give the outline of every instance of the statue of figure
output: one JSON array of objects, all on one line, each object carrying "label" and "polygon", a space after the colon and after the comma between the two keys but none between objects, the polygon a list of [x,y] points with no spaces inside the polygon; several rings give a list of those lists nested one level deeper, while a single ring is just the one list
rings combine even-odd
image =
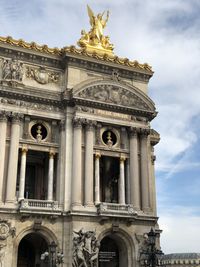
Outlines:
[{"label": "statue of figure", "polygon": [[90,20],[90,24],[92,27],[91,31],[90,32],[94,39],[98,39],[99,42],[102,42],[103,32],[103,30],[105,27],[109,17],[109,11],[107,11],[107,15],[105,21],[103,18],[105,12],[97,14],[97,16],[95,16],[93,12],[89,6],[87,4],[88,13]]},{"label": "statue of figure", "polygon": [[[82,36],[78,42],[78,44],[82,47],[90,48],[95,47],[104,51],[104,53],[107,52],[111,53],[114,48],[112,44],[111,44],[108,36],[103,36],[103,31],[107,23],[109,16],[109,11],[107,11],[106,18],[104,18],[104,13],[106,12],[100,13],[95,16],[91,8],[87,5],[88,14],[90,21],[91,29],[88,33],[84,30],[81,31]],[[100,50],[94,49],[92,50],[97,52]]]},{"label": "statue of figure", "polygon": [[72,266],[75,267],[96,267],[98,255],[100,244],[96,239],[94,231],[91,231],[83,232],[83,229],[82,229],[77,232],[78,231],[74,231],[75,234],[78,235],[73,238],[73,246],[74,244],[73,253],[73,262]]},{"label": "statue of figure", "polygon": [[2,73],[2,79],[11,79],[11,62],[8,60],[4,60],[3,64]]}]

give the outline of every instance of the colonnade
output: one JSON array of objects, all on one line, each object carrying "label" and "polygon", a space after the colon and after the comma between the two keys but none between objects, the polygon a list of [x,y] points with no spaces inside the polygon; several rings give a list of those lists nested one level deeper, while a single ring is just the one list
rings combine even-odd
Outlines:
[{"label": "colonnade", "polygon": [[[94,137],[95,121],[86,121],[80,118],[73,119],[73,145],[72,152],[73,156],[72,173],[72,206],[82,205],[87,206],[91,206],[100,203],[100,161],[101,155],[100,150],[94,153]],[[118,203],[122,205],[128,204],[132,204],[136,210],[142,210],[146,211],[150,209],[149,175],[148,162],[148,136],[150,132],[148,129],[145,129],[129,127],[129,131],[130,153],[129,162],[125,162],[129,160],[124,156],[119,157],[119,168],[118,191]],[[83,123],[85,126],[85,149],[84,162],[81,156],[83,156],[82,147]],[[131,185],[130,188],[126,188],[127,184]],[[126,194],[130,196],[128,202]],[[82,179],[82,175],[84,175],[84,179]],[[128,183],[127,183],[126,179],[129,179]],[[84,173],[81,172],[83,168]]]},{"label": "colonnade", "polygon": [[[72,146],[72,164],[71,189],[71,202],[72,206],[93,206],[101,202],[100,191],[100,161],[101,155],[100,151],[94,152],[95,127],[96,123],[95,121],[78,118],[73,120],[72,135],[73,139]],[[118,199],[118,204],[132,204],[136,210],[148,210],[150,206],[149,172],[148,165],[149,158],[148,153],[148,140],[149,130],[133,127],[129,127],[129,159],[122,155],[119,159]],[[23,115],[14,112],[11,117],[11,129],[8,162],[8,168],[5,199],[6,202],[14,202],[16,199],[16,185],[19,148],[20,125]],[[0,145],[1,149],[0,158],[0,191],[2,193],[5,158],[6,137],[8,113],[4,112],[0,112]],[[26,170],[26,163],[28,148],[26,145],[22,145],[21,152],[21,160],[19,186],[19,200],[24,198]],[[50,150],[49,155],[48,183],[47,200],[52,201],[53,197],[54,160],[55,156],[55,152]],[[85,153],[83,162],[82,144],[83,122],[85,126]],[[2,202],[2,194],[0,194],[0,202]],[[69,149],[65,146],[65,150]],[[66,168],[64,172],[66,173]]]},{"label": "colonnade", "polygon": [[[5,153],[6,147],[7,127],[8,117],[12,118],[11,119],[11,123],[10,142],[8,158],[8,164],[5,197],[5,203],[14,203],[16,200],[16,194],[17,172],[18,165],[19,145],[21,122],[23,118],[23,115],[19,113],[13,113],[2,111],[0,111],[0,146],[1,150],[0,157],[0,202],[4,201],[2,193],[3,189],[3,184],[5,165]],[[21,152],[20,179],[19,177],[19,191],[18,200],[24,199],[25,182],[26,172],[26,162],[28,150],[27,145],[22,145]],[[49,155],[49,160],[48,181],[47,200],[52,201],[53,199],[53,188],[54,166],[54,160],[55,152],[50,150]]]}]

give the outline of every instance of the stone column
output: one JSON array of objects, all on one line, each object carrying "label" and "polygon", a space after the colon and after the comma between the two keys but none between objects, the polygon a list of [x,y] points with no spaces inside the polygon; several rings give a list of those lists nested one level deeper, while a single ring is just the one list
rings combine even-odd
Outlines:
[{"label": "stone column", "polygon": [[94,204],[93,194],[94,190],[93,179],[93,173],[94,169],[93,164],[93,150],[94,130],[94,126],[95,122],[93,121],[87,121],[86,123],[85,142],[85,186],[85,190],[84,188],[85,193],[84,197],[86,206],[93,206]]},{"label": "stone column", "polygon": [[141,129],[141,185],[142,203],[142,210],[145,211],[149,211],[150,207],[150,203],[149,188],[149,170],[148,165],[149,167],[148,156],[148,150],[147,148],[148,136],[150,132],[149,129]]},{"label": "stone column", "polygon": [[72,173],[72,206],[78,206],[82,205],[82,119],[78,118],[75,118],[73,121],[74,128],[73,143],[73,157]]},{"label": "stone column", "polygon": [[139,169],[138,150],[138,129],[134,127],[131,127],[129,132],[130,142],[130,199],[131,203],[134,207],[136,210],[140,210],[140,188],[139,173]]},{"label": "stone column", "polygon": [[10,142],[8,168],[7,182],[6,189],[6,202],[14,203],[16,200],[16,186],[17,176],[18,156],[19,143],[20,131],[20,124],[23,117],[23,114],[13,113],[12,116],[12,120],[11,133]]},{"label": "stone column", "polygon": [[[60,135],[59,149],[58,158],[57,179],[56,180],[56,200],[58,200],[59,204],[60,205],[62,206],[64,202],[64,191],[65,173],[65,129],[65,120],[61,120],[59,125],[60,127],[59,131]],[[69,149],[68,147],[67,149]]]},{"label": "stone column", "polygon": [[50,151],[49,154],[49,162],[48,177],[48,185],[47,200],[49,201],[53,201],[53,186],[54,170],[54,159],[55,153],[54,151]]},{"label": "stone column", "polygon": [[120,159],[120,175],[118,185],[118,190],[119,200],[119,204],[121,204],[125,205],[125,171],[124,167],[125,157],[122,156]]},{"label": "stone column", "polygon": [[65,211],[69,211],[71,209],[71,205],[72,197],[71,198],[72,192],[72,169],[73,153],[72,149],[73,145],[73,112],[74,114],[73,108],[69,107],[66,107],[65,127],[64,139],[65,137],[63,150],[64,156],[64,189],[63,187],[64,195],[64,209]]},{"label": "stone column", "polygon": [[18,200],[24,199],[24,195],[25,183],[26,165],[27,152],[28,150],[26,145],[24,145],[23,147],[22,145],[21,154],[21,161],[20,174],[19,189],[19,193]]},{"label": "stone column", "polygon": [[96,153],[95,156],[95,204],[101,203],[100,202],[100,157],[101,157],[100,153]]},{"label": "stone column", "polygon": [[128,157],[126,160],[126,180],[125,178],[126,186],[126,203],[129,204],[131,203],[130,198],[130,160]]},{"label": "stone column", "polygon": [[2,202],[2,197],[3,191],[2,193],[3,187],[4,169],[5,161],[5,157],[6,141],[7,123],[8,113],[4,111],[0,111],[0,151],[1,149],[0,156],[0,202]]}]

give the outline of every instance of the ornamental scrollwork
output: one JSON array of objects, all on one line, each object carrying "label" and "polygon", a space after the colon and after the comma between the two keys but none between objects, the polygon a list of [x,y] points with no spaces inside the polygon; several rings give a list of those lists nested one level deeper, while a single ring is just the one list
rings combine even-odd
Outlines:
[{"label": "ornamental scrollwork", "polygon": [[73,261],[72,266],[75,267],[79,267],[83,266],[88,267],[97,267],[98,256],[100,247],[100,242],[96,239],[96,235],[95,231],[88,231],[84,232],[82,228],[81,230],[77,231],[74,231],[73,246]]},{"label": "ornamental scrollwork", "polygon": [[58,83],[60,79],[60,74],[56,72],[47,71],[46,69],[42,67],[38,68],[31,67],[27,67],[26,72],[26,77],[30,79],[34,79],[37,82],[41,84],[54,83]]},{"label": "ornamental scrollwork", "polygon": [[4,240],[8,238],[8,236],[10,236],[14,237],[16,233],[16,229],[15,227],[11,227],[10,223],[9,223],[6,221],[1,220],[0,223],[0,240]]}]

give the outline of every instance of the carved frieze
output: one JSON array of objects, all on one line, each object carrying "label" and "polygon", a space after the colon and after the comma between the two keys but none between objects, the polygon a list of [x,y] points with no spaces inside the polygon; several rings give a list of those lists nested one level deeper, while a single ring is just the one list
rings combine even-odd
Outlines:
[{"label": "carved frieze", "polygon": [[0,98],[0,104],[9,105],[13,105],[15,106],[28,108],[36,110],[53,111],[60,111],[59,107],[56,107],[52,105],[47,105],[39,103],[29,102],[24,101],[20,100],[5,98]]},{"label": "carved frieze", "polygon": [[132,92],[122,87],[118,87],[117,85],[101,84],[97,85],[91,86],[83,90],[79,92],[78,91],[77,97],[91,100],[98,101],[110,104],[115,104],[123,106],[141,109],[148,110],[150,109],[148,105],[142,99]]},{"label": "carved frieze", "polygon": [[47,71],[44,67],[37,68],[28,66],[26,70],[26,77],[30,79],[34,79],[37,82],[41,84],[56,83],[58,83],[60,79],[60,74],[56,72]]},{"label": "carved frieze", "polygon": [[15,84],[22,83],[24,72],[24,70],[23,63],[17,60],[11,59],[6,59],[2,58],[0,59],[1,63],[1,74],[2,72],[1,78],[2,82],[5,81],[10,83],[15,82]]},{"label": "carved frieze", "polygon": [[74,231],[73,246],[73,260],[72,267],[79,267],[83,266],[88,267],[97,267],[98,263],[98,253],[99,255],[100,242],[97,240],[95,231],[83,231],[83,229],[78,230],[80,231]]}]

